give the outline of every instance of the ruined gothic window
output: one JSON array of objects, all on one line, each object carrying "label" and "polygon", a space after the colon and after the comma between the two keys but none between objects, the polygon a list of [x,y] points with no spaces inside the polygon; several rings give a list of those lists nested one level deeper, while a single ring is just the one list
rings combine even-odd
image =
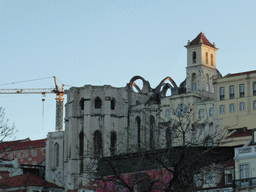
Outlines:
[{"label": "ruined gothic window", "polygon": [[95,108],[97,109],[101,108],[102,102],[100,98],[98,97],[96,97],[95,100]]},{"label": "ruined gothic window", "polygon": [[192,58],[193,59],[193,63],[196,63],[196,52],[194,50]]},{"label": "ruined gothic window", "polygon": [[94,152],[95,156],[99,158],[102,154],[103,150],[102,152],[102,135],[100,131],[96,130],[94,133],[94,139],[93,137],[94,145]]},{"label": "ruined gothic window", "polygon": [[208,64],[208,52],[205,53],[206,64]]},{"label": "ruined gothic window", "polygon": [[137,138],[138,150],[140,150],[140,145],[141,139],[140,141],[141,135],[141,121],[139,116],[137,116],[136,119],[137,133]]},{"label": "ruined gothic window", "polygon": [[83,162],[84,150],[84,133],[82,130],[79,135],[79,150],[80,164],[80,173],[83,173],[84,166]]},{"label": "ruined gothic window", "polygon": [[155,141],[154,134],[155,118],[151,115],[149,119],[150,123],[150,148],[151,150],[155,148],[155,143],[154,139]]},{"label": "ruined gothic window", "polygon": [[115,100],[113,98],[111,101],[111,110],[114,110],[115,108]]},{"label": "ruined gothic window", "polygon": [[171,130],[169,126],[166,130],[166,146],[167,148],[171,147],[171,143],[172,145],[171,140]]},{"label": "ruined gothic window", "polygon": [[55,143],[54,148],[54,153],[55,157],[53,158],[55,158],[55,162],[54,163],[56,167],[59,167],[59,144],[57,143]]},{"label": "ruined gothic window", "polygon": [[80,110],[84,110],[84,98],[82,98],[79,103],[80,109]]},{"label": "ruined gothic window", "polygon": [[110,148],[111,146],[110,151],[110,152],[112,156],[115,155],[116,149],[117,135],[115,131],[112,131],[111,134],[111,139],[110,137],[111,142],[110,140],[111,145]]}]

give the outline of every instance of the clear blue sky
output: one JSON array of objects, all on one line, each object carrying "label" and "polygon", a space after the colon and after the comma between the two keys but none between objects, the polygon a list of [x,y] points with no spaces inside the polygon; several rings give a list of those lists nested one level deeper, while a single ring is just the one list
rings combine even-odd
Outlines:
[{"label": "clear blue sky", "polygon": [[[107,84],[117,87],[125,86],[134,75],[140,75],[150,82],[152,87],[157,86],[160,81],[167,76],[172,77],[178,85],[185,79],[186,55],[186,45],[188,40],[192,40],[202,31],[210,42],[214,42],[219,50],[217,54],[217,67],[222,74],[232,73],[244,71],[255,70],[256,1],[242,0],[227,0],[223,1],[207,0],[192,1],[182,0],[124,0],[120,1],[58,0],[0,0],[1,26],[0,39],[1,51],[0,88],[27,88],[54,87],[53,79],[8,85],[2,84],[55,76],[63,83],[70,86],[82,86],[86,84],[101,85]],[[35,139],[46,138],[47,132],[55,130],[55,95],[48,94],[44,106],[44,127],[42,127],[42,106],[41,95],[0,95],[0,105],[6,109],[6,117],[10,119],[10,124],[14,122],[19,131],[16,135],[17,140],[28,137]]]}]

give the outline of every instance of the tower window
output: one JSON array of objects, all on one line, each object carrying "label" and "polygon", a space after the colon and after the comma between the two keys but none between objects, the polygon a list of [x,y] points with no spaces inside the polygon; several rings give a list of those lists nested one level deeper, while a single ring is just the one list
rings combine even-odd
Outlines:
[{"label": "tower window", "polygon": [[114,110],[115,108],[115,100],[113,98],[111,101],[111,110]]},{"label": "tower window", "polygon": [[244,84],[240,84],[239,87],[239,89],[240,97],[244,97],[245,95],[244,90],[245,92],[245,89]]},{"label": "tower window", "polygon": [[196,63],[196,52],[194,50],[192,58],[193,59],[193,63]]},{"label": "tower window", "polygon": [[211,64],[213,67],[213,54],[211,54]]},{"label": "tower window", "polygon": [[206,52],[205,56],[206,62],[207,65],[208,63],[208,52]]},{"label": "tower window", "polygon": [[110,150],[111,156],[115,155],[116,149],[117,135],[115,131],[112,131],[111,134],[111,138],[109,139],[111,139],[110,143],[111,141],[111,145],[110,148],[111,146]]},{"label": "tower window", "polygon": [[96,97],[95,102],[95,108],[97,109],[101,108],[102,102],[100,98],[98,97]]},{"label": "tower window", "polygon": [[234,99],[234,85],[230,86],[229,87],[229,91],[230,99]]},{"label": "tower window", "polygon": [[196,73],[193,73],[192,75],[191,86],[191,90],[196,91]]},{"label": "tower window", "polygon": [[102,135],[100,131],[96,130],[94,133],[94,139],[93,137],[94,145],[94,153],[97,158],[99,158],[102,154],[103,150],[102,152]]},{"label": "tower window", "polygon": [[154,149],[155,148],[154,133],[155,118],[152,116],[151,115],[149,119],[150,123],[150,149]]},{"label": "tower window", "polygon": [[140,118],[138,115],[136,118],[137,132],[137,138],[138,150],[140,150],[140,141],[141,143],[140,139],[141,135],[140,137],[141,129],[140,131],[141,127],[140,129],[141,123]]},{"label": "tower window", "polygon": [[210,91],[209,77],[209,74],[206,74],[206,91]]}]

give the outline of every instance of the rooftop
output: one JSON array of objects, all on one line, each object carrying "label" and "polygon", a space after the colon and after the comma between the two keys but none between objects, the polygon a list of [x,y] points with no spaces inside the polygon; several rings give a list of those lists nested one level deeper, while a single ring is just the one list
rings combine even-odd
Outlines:
[{"label": "rooftop", "polygon": [[256,70],[252,70],[254,71],[249,71],[237,73],[230,74],[230,73],[224,76],[225,77],[231,77],[235,76],[244,75],[255,73],[256,73]]},{"label": "rooftop", "polygon": [[204,44],[211,47],[216,48],[215,45],[210,43],[209,41],[202,32],[200,33],[199,34],[199,35],[188,44],[188,46],[200,44]]}]

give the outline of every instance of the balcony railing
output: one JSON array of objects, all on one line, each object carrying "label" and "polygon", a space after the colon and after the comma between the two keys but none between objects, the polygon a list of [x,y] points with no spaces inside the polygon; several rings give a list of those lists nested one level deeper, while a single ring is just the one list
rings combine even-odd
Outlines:
[{"label": "balcony railing", "polygon": [[256,187],[256,177],[252,177],[254,178],[250,178],[235,180],[235,187],[238,188],[254,187]]}]

